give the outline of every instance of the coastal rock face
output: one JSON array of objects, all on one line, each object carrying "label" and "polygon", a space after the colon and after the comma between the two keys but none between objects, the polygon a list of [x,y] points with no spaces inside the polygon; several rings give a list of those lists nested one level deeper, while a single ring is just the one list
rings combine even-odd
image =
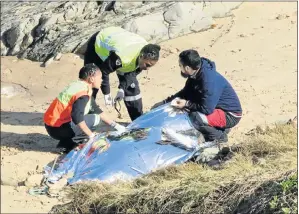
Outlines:
[{"label": "coastal rock face", "polygon": [[85,44],[92,34],[108,26],[119,26],[142,36],[150,42],[156,43],[194,32],[199,32],[210,28],[215,21],[214,18],[229,16],[231,10],[235,9],[243,2],[132,2],[118,2],[114,1],[106,2],[97,1],[85,2],[81,2],[60,1],[58,2],[1,2],[2,13],[1,14],[1,55],[15,55],[35,61],[39,61],[43,62],[61,53],[71,53],[83,54],[85,51]]}]

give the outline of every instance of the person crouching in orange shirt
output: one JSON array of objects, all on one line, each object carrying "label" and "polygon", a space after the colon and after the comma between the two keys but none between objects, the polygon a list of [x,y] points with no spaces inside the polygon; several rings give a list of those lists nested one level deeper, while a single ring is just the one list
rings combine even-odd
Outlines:
[{"label": "person crouching in orange shirt", "polygon": [[51,104],[44,115],[44,121],[46,130],[51,137],[59,141],[57,147],[64,148],[66,153],[70,151],[78,145],[73,141],[74,137],[84,134],[91,138],[95,137],[95,134],[92,130],[102,121],[120,132],[124,132],[126,128],[112,120],[97,106],[93,97],[92,96],[92,88],[100,88],[102,79],[101,72],[99,68],[94,64],[90,63],[81,68],[79,74],[79,80],[71,83],[61,92]]}]

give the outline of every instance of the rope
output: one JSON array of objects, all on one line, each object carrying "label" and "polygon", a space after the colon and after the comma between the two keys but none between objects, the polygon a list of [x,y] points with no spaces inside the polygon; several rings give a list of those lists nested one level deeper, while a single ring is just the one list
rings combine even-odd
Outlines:
[{"label": "rope", "polygon": [[39,187],[34,187],[30,189],[29,189],[28,193],[31,195],[48,195],[50,197],[57,197],[60,195],[56,194],[50,194],[49,191],[49,187],[50,189],[48,182],[49,177],[51,176],[54,168],[56,164],[58,157],[59,156],[57,156],[54,161],[53,165],[52,165],[50,173],[48,177],[44,180],[42,185]]},{"label": "rope", "polygon": [[[120,110],[121,112],[121,105],[119,100],[116,100],[114,103],[114,107],[118,114],[118,118],[121,119],[123,119]],[[119,108],[118,110],[117,105],[118,103]]]},{"label": "rope", "polygon": [[46,178],[45,183],[47,183],[49,178],[52,174],[54,168],[56,164],[58,157],[58,155],[55,159],[50,172],[49,176]]}]

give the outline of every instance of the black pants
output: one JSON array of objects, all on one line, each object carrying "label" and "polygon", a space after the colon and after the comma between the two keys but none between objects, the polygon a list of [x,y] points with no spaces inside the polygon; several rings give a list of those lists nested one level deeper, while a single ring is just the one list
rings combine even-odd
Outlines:
[{"label": "black pants", "polygon": [[126,73],[123,75],[118,74],[119,81],[121,82],[124,87],[124,95],[125,93],[124,102],[130,117],[132,121],[134,120],[143,114],[143,105],[141,96],[140,92],[139,83],[136,76],[137,76],[136,72],[128,72],[130,73]]},{"label": "black pants", "polygon": [[206,141],[212,141],[216,140],[223,141],[227,141],[227,134],[230,130],[232,128],[238,124],[241,118],[242,117],[236,117],[232,115],[227,112],[224,112],[224,118],[221,118],[225,120],[225,125],[224,125],[220,127],[214,126],[207,124],[207,121],[204,121],[203,117],[198,114],[198,112],[191,112],[189,115],[191,121],[193,125],[196,129],[202,133],[205,138]]},{"label": "black pants", "polygon": [[58,127],[52,127],[45,124],[45,127],[49,135],[53,138],[57,140],[59,140],[59,142],[57,146],[59,148],[64,148],[68,151],[69,151],[76,147],[77,145],[72,139],[75,135],[75,134],[71,127],[70,123],[66,123]]},{"label": "black pants", "polygon": [[[118,74],[119,81],[123,84],[120,85],[124,86],[124,93],[125,95],[124,102],[130,117],[132,121],[134,120],[143,114],[143,108],[142,99],[140,96],[140,90],[138,81],[136,77],[137,76],[136,72],[130,72],[123,75]],[[96,54],[94,46],[98,32],[96,32],[89,40],[87,46],[87,47],[84,58],[84,65],[89,63],[93,63],[96,64],[100,69],[102,66],[103,62],[97,54]],[[95,100],[98,92],[98,89],[94,88],[93,89],[93,96]],[[104,87],[106,86],[102,84],[101,88],[102,92]],[[103,75],[103,83],[105,78],[110,78]],[[109,82],[109,79],[108,80],[107,82]]]}]

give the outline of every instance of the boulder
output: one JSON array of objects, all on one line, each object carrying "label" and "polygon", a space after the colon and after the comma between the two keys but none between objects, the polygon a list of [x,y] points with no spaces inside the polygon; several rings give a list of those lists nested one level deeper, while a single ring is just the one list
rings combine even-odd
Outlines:
[{"label": "boulder", "polygon": [[141,17],[136,18],[129,22],[124,25],[123,28],[131,32],[133,32],[143,37],[148,41],[152,41],[150,42],[154,43],[162,41],[169,39],[168,32],[168,27],[165,23],[164,18],[162,12],[158,12],[153,14],[152,14]]},{"label": "boulder", "polygon": [[167,23],[169,23],[169,38],[175,38],[193,32],[198,32],[210,28],[214,22],[213,21],[212,17],[207,16],[202,10],[203,4],[202,2],[177,2],[168,9],[164,14],[164,18]]},{"label": "boulder", "polygon": [[1,47],[1,55],[7,55],[8,51],[8,49],[6,45],[4,44],[2,39],[0,40],[1,44],[0,43]]},{"label": "boulder", "polygon": [[[14,96],[19,95],[23,96],[28,95],[28,89],[22,86],[22,85],[11,83],[6,83],[2,82],[1,87],[1,97],[4,98],[10,98]],[[8,69],[4,70],[4,75],[9,75],[9,72],[12,72],[9,69],[7,70]]]},{"label": "boulder", "polygon": [[202,11],[207,15],[213,18],[221,18],[232,15],[231,14],[231,11],[239,7],[242,3],[241,1],[239,2],[206,2],[203,4],[203,8]]},{"label": "boulder", "polygon": [[1,176],[1,185],[8,186],[15,186],[15,187],[19,185],[19,181],[15,178],[13,177],[9,177]]},{"label": "boulder", "polygon": [[237,8],[242,2],[148,2],[136,2],[130,1],[124,2],[112,1],[100,2],[102,1],[80,2],[65,1],[49,2],[38,1],[34,2],[15,2],[1,1],[1,55],[16,55],[20,57],[35,61],[45,62],[58,53],[71,53],[84,54],[86,47],[86,43],[92,34],[108,26],[121,26],[146,38],[149,42],[156,43],[194,32],[197,32],[208,29],[215,23],[213,18],[222,17],[229,15],[231,10]]},{"label": "boulder", "polygon": [[116,1],[115,5],[113,6],[115,6],[115,10],[119,13],[126,13],[126,11],[134,9],[137,9],[143,5],[143,4],[140,0],[140,2],[129,1],[125,2],[120,1]]}]

